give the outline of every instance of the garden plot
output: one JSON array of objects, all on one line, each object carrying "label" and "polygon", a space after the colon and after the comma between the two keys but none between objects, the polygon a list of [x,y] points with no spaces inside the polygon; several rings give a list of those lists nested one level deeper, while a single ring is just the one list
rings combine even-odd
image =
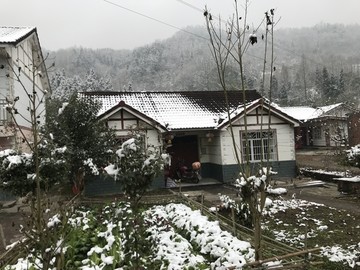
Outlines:
[{"label": "garden plot", "polygon": [[[65,238],[60,238],[57,244],[57,254],[54,253],[53,270],[59,253],[63,253],[67,269],[81,269],[85,270],[96,269],[112,269],[123,270],[135,268],[134,262],[138,256],[139,266],[149,269],[211,269],[224,270],[230,267],[241,270],[245,263],[254,261],[254,252],[249,242],[239,240],[226,231],[221,230],[217,221],[211,221],[197,210],[193,210],[184,204],[175,204],[159,205],[146,209],[136,216],[128,203],[113,203],[100,209],[78,209],[69,220],[70,232]],[[325,266],[329,269],[354,269],[359,266],[358,259],[360,255],[359,234],[360,226],[357,219],[346,212],[327,207],[323,205],[296,199],[287,200],[277,199],[268,202],[263,227],[265,234],[300,249],[317,247],[321,247],[321,254],[328,259]],[[15,263],[6,267],[7,270],[41,269],[41,264],[34,251],[25,258],[21,258]],[[60,217],[56,216],[49,220],[48,226],[55,229],[62,226]],[[352,234],[351,241],[344,242],[344,228],[349,228],[348,224],[354,224],[353,229],[346,233]],[[326,269],[321,266],[313,269]]]},{"label": "garden plot", "polygon": [[331,262],[328,269],[350,269],[360,267],[360,225],[358,216],[349,214],[348,212],[325,206],[326,205],[306,201],[293,198],[289,200],[278,199],[271,201],[271,206],[266,209],[263,227],[265,233],[279,241],[286,243],[297,248],[304,248],[321,247],[321,255],[325,256]]},{"label": "garden plot", "polygon": [[[241,269],[246,262],[253,261],[254,253],[250,243],[237,239],[227,232],[220,229],[217,221],[210,221],[198,211],[194,211],[182,204],[169,204],[165,206],[155,206],[143,212],[140,217],[135,215],[128,204],[113,204],[100,210],[78,210],[74,216],[70,218],[69,223],[72,227],[70,235],[63,239],[59,239],[58,246],[59,253],[63,251],[68,269],[134,269],[134,262],[138,253],[141,266],[150,269],[211,269],[224,270],[231,266],[235,269]],[[25,258],[21,258],[13,265],[6,266],[6,270],[41,269],[41,262],[32,254]],[[62,225],[58,217],[52,219],[48,225],[55,228]],[[57,256],[53,257],[54,270]]]}]

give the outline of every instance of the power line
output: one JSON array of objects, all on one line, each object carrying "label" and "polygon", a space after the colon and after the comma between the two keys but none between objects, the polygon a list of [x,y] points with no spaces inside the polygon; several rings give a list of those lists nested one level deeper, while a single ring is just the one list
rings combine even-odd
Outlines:
[{"label": "power line", "polygon": [[144,14],[128,8],[113,2],[108,0],[102,0],[105,2],[109,4],[113,5],[117,7],[133,13],[146,18],[162,24],[167,26],[178,30],[186,33],[197,37],[205,40],[209,41],[209,39],[191,32],[173,25],[160,20]]},{"label": "power line", "polygon": [[[197,11],[198,11],[203,14],[205,11],[205,9],[201,9],[183,0],[175,0],[177,1]],[[211,13],[212,17],[216,19],[219,19],[223,24],[227,24],[227,22],[220,18],[221,17],[215,16],[215,15]],[[207,10],[207,7],[206,8]]]},{"label": "power line", "polygon": [[[147,15],[134,10],[118,4],[113,2],[109,0],[102,0],[105,2],[112,5],[130,12],[154,21],[183,32],[205,40],[209,41],[209,38],[204,37],[200,35],[194,33],[178,27],[163,21]],[[275,47],[281,48],[296,57],[303,57],[308,60],[316,64],[320,65],[320,64],[313,60],[304,56],[300,56],[295,52],[283,46],[278,44],[274,44]],[[202,13],[205,11],[183,0],[175,0],[189,7]],[[247,53],[247,55],[251,57],[256,58],[263,61],[265,59],[264,58],[251,54]]]},{"label": "power line", "polygon": [[[300,55],[296,52],[292,50],[287,48],[282,45],[274,43],[274,46],[284,50],[291,54],[292,55],[296,57],[300,57],[300,58],[304,57],[304,59],[306,59],[311,62],[315,63],[315,64],[319,65],[321,64],[312,59],[307,57],[304,56],[306,55]],[[191,8],[200,12],[204,12],[205,11],[183,0],[175,0]],[[253,55],[249,54],[246,54],[252,57],[257,58],[261,60],[265,60],[263,58]],[[214,15],[212,16],[215,18],[216,18]]]},{"label": "power line", "polygon": [[204,12],[204,10],[197,7],[185,1],[181,0],[175,0],[189,7],[202,13]]}]

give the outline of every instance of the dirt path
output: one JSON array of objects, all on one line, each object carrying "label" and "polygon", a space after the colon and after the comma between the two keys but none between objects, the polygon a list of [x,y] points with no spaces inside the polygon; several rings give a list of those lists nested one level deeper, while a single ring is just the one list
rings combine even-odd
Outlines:
[{"label": "dirt path", "polygon": [[342,195],[341,193],[337,191],[337,185],[332,183],[328,183],[323,187],[310,187],[302,188],[288,187],[288,193],[284,198],[290,198],[294,195],[297,199],[301,199],[322,204],[331,207],[341,210],[346,210],[352,213],[360,214],[360,199],[353,196],[346,195]]},{"label": "dirt path", "polygon": [[[284,198],[289,199],[295,196],[295,198],[309,201],[318,203],[341,210],[346,210],[352,213],[360,214],[360,199],[352,197],[341,195],[337,190],[337,186],[331,183],[327,183],[324,187],[315,187],[297,188],[292,185],[285,183],[277,182],[279,187],[285,187],[288,191],[287,195],[283,196]],[[232,198],[237,198],[236,192],[237,194],[236,188],[232,187],[228,185],[209,185],[207,186],[198,186],[183,188],[183,193],[187,193],[191,195],[199,195],[203,193],[206,201],[211,202],[215,205],[220,204],[219,194],[226,195]],[[303,183],[308,180],[302,180]]]},{"label": "dirt path", "polygon": [[24,224],[26,220],[26,218],[24,214],[19,212],[6,212],[2,209],[0,213],[0,254],[1,254],[6,251],[5,247],[15,242],[20,239],[23,235],[19,232],[19,228],[20,224]]}]

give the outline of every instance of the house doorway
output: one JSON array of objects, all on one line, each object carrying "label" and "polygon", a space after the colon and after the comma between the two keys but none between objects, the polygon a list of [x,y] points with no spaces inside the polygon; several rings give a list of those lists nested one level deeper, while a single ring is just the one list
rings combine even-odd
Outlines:
[{"label": "house doorway", "polygon": [[172,146],[168,147],[167,150],[171,157],[170,177],[172,178],[176,175],[176,171],[179,165],[184,165],[191,168],[191,164],[196,161],[199,161],[198,138],[196,135],[180,136],[175,136],[172,142]]}]

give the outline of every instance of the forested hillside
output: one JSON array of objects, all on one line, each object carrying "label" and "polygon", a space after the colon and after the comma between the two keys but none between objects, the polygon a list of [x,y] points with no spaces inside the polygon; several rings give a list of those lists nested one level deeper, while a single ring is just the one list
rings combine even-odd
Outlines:
[{"label": "forested hillside", "polygon": [[[60,97],[64,91],[69,93],[78,89],[82,91],[103,91],[107,90],[124,91],[146,91],[219,90],[216,67],[210,52],[208,36],[206,29],[199,27],[188,27],[185,32],[180,31],[171,38],[131,50],[125,50],[73,48],[51,52],[48,61],[55,62],[55,68],[50,73],[52,80],[52,90]],[[284,105],[300,105],[304,104],[323,105],[340,101],[346,101],[358,104],[360,84],[360,25],[349,26],[321,24],[311,28],[291,29],[278,29],[274,34],[275,71],[273,81],[273,97],[280,103]],[[262,76],[265,43],[262,38],[264,31],[258,30],[258,42],[248,48],[244,60],[247,88],[260,89]],[[228,68],[227,74],[233,88],[238,88],[238,70],[234,68]],[[272,49],[269,43],[268,50]],[[271,59],[267,58],[267,64]],[[266,91],[269,87],[267,82]]]}]

